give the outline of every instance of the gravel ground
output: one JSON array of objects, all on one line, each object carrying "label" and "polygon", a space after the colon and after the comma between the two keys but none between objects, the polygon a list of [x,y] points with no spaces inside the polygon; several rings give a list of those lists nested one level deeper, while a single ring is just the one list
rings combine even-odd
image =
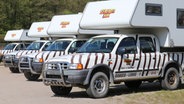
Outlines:
[{"label": "gravel ground", "polygon": [[[141,104],[154,104],[154,102],[147,102],[150,100],[144,100],[149,94],[149,98],[154,99],[158,99],[156,98],[152,98],[152,94],[154,95],[162,91],[159,84],[157,83],[145,84],[141,85],[141,88],[136,91],[132,91],[128,89],[123,85],[121,85],[111,86],[110,90],[107,97],[105,98],[97,99],[89,98],[86,93],[85,89],[81,89],[76,87],[73,88],[70,95],[66,97],[56,96],[54,95],[50,89],[50,87],[46,86],[43,84],[41,78],[40,80],[35,82],[33,81],[27,81],[24,76],[23,74],[19,73],[20,74],[11,73],[8,68],[3,67],[5,66],[0,66],[0,78],[1,82],[0,95],[0,104],[130,104],[134,103]],[[162,100],[158,102],[161,103],[166,103],[168,104],[168,102],[162,102]],[[167,95],[167,90],[163,92]],[[140,101],[133,101],[137,99]],[[145,98],[142,100],[140,99]]]}]

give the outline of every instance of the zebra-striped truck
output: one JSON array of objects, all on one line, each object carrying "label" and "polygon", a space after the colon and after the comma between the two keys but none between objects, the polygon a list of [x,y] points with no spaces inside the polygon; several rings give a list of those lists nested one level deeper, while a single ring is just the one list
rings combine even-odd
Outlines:
[{"label": "zebra-striped truck", "polygon": [[108,93],[110,84],[115,84],[123,82],[129,88],[137,89],[143,82],[148,81],[148,82],[159,81],[163,89],[170,90],[178,89],[179,84],[184,82],[183,78],[184,68],[184,41],[183,43],[184,35],[184,23],[183,25],[184,17],[184,1],[180,0],[157,1],[153,0],[111,0],[109,1],[89,2],[84,10],[84,14],[80,23],[80,27],[86,29],[112,29],[116,30],[115,34],[109,35],[101,35],[93,37],[86,42],[75,54],[70,55],[66,55],[48,60],[45,64],[43,70],[43,81],[45,85],[49,85],[54,93],[58,95],[68,95],[74,86],[85,88],[87,93],[91,97],[98,98],[105,97]]}]

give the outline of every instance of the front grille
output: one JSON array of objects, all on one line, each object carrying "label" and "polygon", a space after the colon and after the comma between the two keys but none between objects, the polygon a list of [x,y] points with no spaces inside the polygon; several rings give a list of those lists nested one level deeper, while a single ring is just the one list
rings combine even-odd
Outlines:
[{"label": "front grille", "polygon": [[60,64],[54,63],[51,63],[47,64],[47,69],[50,70],[58,70],[62,69],[63,70],[68,69],[68,63],[58,63]]},{"label": "front grille", "polygon": [[5,61],[5,63],[10,64],[12,62],[10,61]]},{"label": "front grille", "polygon": [[27,57],[23,57],[22,59],[21,57],[21,62],[28,62],[28,58]]},{"label": "front grille", "polygon": [[60,65],[61,69],[66,70],[64,69],[68,69],[68,63],[60,63]]},{"label": "front grille", "polygon": [[47,66],[48,70],[59,70],[58,64],[48,64]]},{"label": "front grille", "polygon": [[29,68],[29,64],[27,63],[20,63],[20,67]]}]

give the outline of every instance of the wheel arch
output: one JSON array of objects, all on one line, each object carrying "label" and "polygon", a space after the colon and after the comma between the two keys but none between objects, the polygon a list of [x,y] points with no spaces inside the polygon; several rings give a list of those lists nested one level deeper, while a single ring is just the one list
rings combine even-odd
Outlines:
[{"label": "wheel arch", "polygon": [[170,61],[166,63],[164,67],[162,67],[161,76],[162,77],[164,77],[165,73],[170,67],[174,67],[178,70],[179,74],[179,77],[182,77],[182,68],[180,64],[176,61]]},{"label": "wheel arch", "polygon": [[113,82],[113,74],[111,69],[108,65],[104,64],[98,64],[96,65],[90,69],[89,70],[89,71],[86,78],[84,82],[84,85],[88,85],[89,84],[92,77],[96,72],[104,72],[107,76],[108,77],[110,82]]}]

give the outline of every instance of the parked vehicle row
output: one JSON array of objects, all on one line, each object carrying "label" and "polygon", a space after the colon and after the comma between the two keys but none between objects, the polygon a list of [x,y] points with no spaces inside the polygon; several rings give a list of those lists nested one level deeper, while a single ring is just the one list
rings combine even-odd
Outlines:
[{"label": "parked vehicle row", "polygon": [[[31,31],[39,33],[38,35],[32,34],[37,37],[41,36],[40,34],[45,34],[47,38],[54,39],[52,42],[48,41],[44,43],[47,48],[42,48],[42,50],[32,53],[34,48],[30,50],[17,51],[16,54],[10,53],[4,55],[4,59],[5,66],[8,66],[13,73],[12,68],[24,73],[24,76],[29,80],[37,80],[42,73],[43,83],[51,88],[51,91],[57,95],[67,96],[71,91],[73,87],[78,87],[85,88],[88,95],[94,98],[101,98],[107,95],[111,84],[120,84],[122,81],[129,89],[137,89],[145,81],[151,82],[155,81],[159,81],[163,89],[170,90],[174,90],[178,88],[180,84],[184,83],[183,72],[184,74],[184,47],[183,42],[184,24],[180,23],[184,20],[184,1],[180,0],[170,1],[140,0],[109,0],[105,1],[89,2],[86,6],[83,13],[66,15],[58,15],[53,17],[47,26],[47,28],[42,28],[45,26],[41,22],[35,27],[32,25],[27,35],[31,35]],[[31,48],[30,44],[27,49]],[[35,49],[40,49],[41,47]]]}]

